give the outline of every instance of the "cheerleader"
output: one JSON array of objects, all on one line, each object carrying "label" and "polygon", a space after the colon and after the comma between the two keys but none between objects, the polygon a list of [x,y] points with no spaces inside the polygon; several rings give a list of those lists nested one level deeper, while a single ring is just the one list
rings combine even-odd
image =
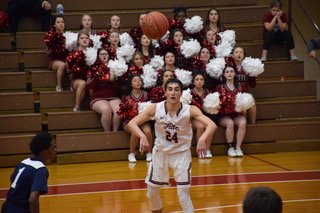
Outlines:
[{"label": "cheerleader", "polygon": [[117,49],[120,45],[120,40],[119,33],[117,32],[111,32],[108,36],[107,43],[103,43],[102,47],[103,46],[107,50],[109,54],[109,58],[113,60],[116,58],[116,51]]},{"label": "cheerleader", "polygon": [[[238,82],[245,86],[246,88],[247,91],[249,85],[251,88],[255,88],[256,86],[256,77],[247,75],[243,69],[242,66],[242,62],[245,56],[245,53],[243,48],[241,47],[235,47],[233,50],[232,55],[235,61],[237,68],[236,73]],[[256,105],[253,106],[253,107],[248,110],[248,119],[250,124],[255,124],[256,120],[256,116],[257,112]]]},{"label": "cheerleader", "polygon": [[63,87],[62,85],[63,79],[65,75],[66,69],[66,59],[69,53],[69,52],[66,48],[65,43],[65,39],[66,39],[63,35],[65,29],[65,25],[64,18],[61,16],[55,16],[52,20],[52,29],[47,32],[45,37],[46,51],[47,56],[48,54],[49,60],[49,69],[52,70],[57,71],[57,82],[56,91],[61,92],[59,91],[63,91]]},{"label": "cheerleader", "polygon": [[140,52],[135,52],[132,57],[132,61],[131,62],[132,66],[130,68],[129,67],[128,74],[137,75],[142,75],[143,73],[143,65],[145,65],[145,60],[144,55]]},{"label": "cheerleader", "polygon": [[165,92],[164,88],[165,84],[169,78],[174,78],[174,72],[170,70],[166,70],[162,72],[160,78],[160,86],[154,87],[151,90],[150,94],[150,98],[152,103],[156,103],[160,102],[164,100],[166,100]]},{"label": "cheerleader", "polygon": [[84,51],[86,50],[90,43],[90,37],[88,33],[84,32],[79,32],[78,34],[77,41],[79,48],[76,50],[70,52],[68,57],[67,58],[67,72],[72,80],[71,83],[71,89],[76,91],[76,102],[73,111],[79,111],[81,110],[80,105],[85,95],[86,89],[86,77],[89,66],[86,64]]},{"label": "cheerleader", "polygon": [[[129,102],[133,104],[137,104],[140,102],[146,102],[150,100],[149,95],[147,92],[142,89],[143,85],[143,81],[140,75],[130,75],[130,76],[127,82],[126,88],[122,97],[121,102],[123,103],[127,103]],[[130,130],[127,126],[128,121],[123,122],[124,130],[126,131],[131,135],[130,138],[130,153],[128,157],[129,162],[135,162],[137,161],[135,157],[135,150],[137,146],[139,140],[140,139],[133,134],[132,134]],[[151,126],[149,122],[147,122],[139,126],[142,131],[147,137],[149,143],[149,147],[147,151],[146,157],[146,161],[151,161],[152,157],[151,151],[153,143]]]},{"label": "cheerleader", "polygon": [[182,21],[183,23],[188,16],[187,15],[187,9],[189,8],[183,7],[175,7],[173,11],[174,14],[173,19]]},{"label": "cheerleader", "polygon": [[166,52],[164,56],[164,70],[168,70],[174,72],[174,71],[176,67],[175,55],[171,52]]},{"label": "cheerleader", "polygon": [[[221,107],[218,114],[218,124],[226,128],[226,133],[225,133],[228,145],[228,155],[232,157],[237,156],[243,156],[243,151],[242,153],[241,147],[246,131],[246,118],[242,114],[235,111],[235,103],[236,95],[240,92],[247,92],[245,87],[237,82],[235,67],[231,65],[226,65],[223,71],[222,80],[222,84],[217,86],[216,91],[220,93],[220,103]],[[233,147],[234,131],[234,126],[237,126],[238,128],[236,136],[236,148]]]},{"label": "cheerleader", "polygon": [[121,102],[118,96],[119,92],[115,81],[110,79],[110,74],[109,69],[107,66],[109,58],[108,50],[101,48],[97,50],[97,60],[90,68],[87,75],[87,85],[91,92],[91,98],[90,105],[91,109],[100,114],[101,114],[101,123],[103,128],[105,132],[109,132],[112,123],[113,131],[118,131],[120,126],[121,120],[116,113],[119,109],[119,105]]},{"label": "cheerleader", "polygon": [[[198,107],[202,110],[203,99],[211,92],[208,89],[204,88],[205,83],[205,79],[203,74],[199,72],[195,73],[194,73],[192,82],[193,86],[191,90],[191,94],[193,98],[192,104],[197,106]],[[192,122],[192,127],[196,132],[196,138],[197,142],[198,140],[201,136],[205,130],[205,125],[197,120],[193,119]],[[212,132],[208,137],[206,141],[207,148],[205,157],[207,158],[211,158],[212,156],[211,150],[210,150],[212,139],[214,132]]]},{"label": "cheerleader", "polygon": [[81,30],[88,33],[90,35],[95,35],[97,34],[96,30],[92,29],[93,25],[93,21],[92,20],[91,15],[87,14],[84,14],[82,17],[80,26],[80,30]]},{"label": "cheerleader", "polygon": [[111,32],[116,32],[118,33],[118,37],[122,32],[120,30],[120,17],[116,15],[115,15],[111,16],[111,17],[109,21],[109,29],[107,29],[107,30],[100,33],[102,43],[105,44],[108,42],[109,36]]},{"label": "cheerleader", "polygon": [[146,35],[142,35],[138,46],[138,51],[139,51],[144,54],[143,55],[145,59],[145,65],[146,63],[147,65],[154,56],[154,49],[152,44],[151,43],[151,39],[149,39]]},{"label": "cheerleader", "polygon": [[138,20],[139,26],[131,29],[129,32],[129,34],[135,43],[137,47],[138,45],[139,44],[143,34],[141,27],[142,21],[144,17],[145,17],[148,12],[144,12],[140,14],[139,13]]}]

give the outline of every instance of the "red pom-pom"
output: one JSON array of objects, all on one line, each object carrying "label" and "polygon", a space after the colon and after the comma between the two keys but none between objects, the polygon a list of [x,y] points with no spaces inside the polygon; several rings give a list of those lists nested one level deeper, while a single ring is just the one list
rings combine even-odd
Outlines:
[{"label": "red pom-pom", "polygon": [[197,94],[192,93],[192,96],[191,105],[196,105],[194,106],[198,107],[201,111],[203,107],[203,99]]},{"label": "red pom-pom", "polygon": [[61,33],[57,33],[55,30],[51,29],[46,33],[44,41],[45,42],[47,47],[53,51],[56,52],[61,52],[65,51],[65,42],[66,38]]},{"label": "red pom-pom", "polygon": [[166,33],[168,31],[169,27],[168,18],[167,20],[166,16],[159,12],[151,12],[147,14],[146,14],[142,20],[141,28],[143,32],[148,38],[153,39],[159,39],[163,37]]},{"label": "red pom-pom", "polygon": [[215,46],[207,42],[202,42],[202,47],[205,47],[209,50],[210,54],[210,58],[214,58],[216,55]]},{"label": "red pom-pom", "polygon": [[68,69],[69,70],[72,72],[81,72],[83,68],[87,66],[86,63],[85,59],[86,59],[84,52],[81,50],[76,50],[71,52],[70,52],[69,56],[66,58]]},{"label": "red pom-pom", "polygon": [[110,30],[107,30],[100,33],[100,40],[102,43],[103,44],[107,44],[108,43],[108,39],[110,32]]},{"label": "red pom-pom", "polygon": [[195,57],[187,59],[186,63],[187,61],[188,70],[204,70],[206,69],[206,65],[203,63],[202,59],[198,56]]},{"label": "red pom-pom", "polygon": [[158,103],[162,101],[166,100],[166,97],[164,89],[161,87],[157,87],[159,88],[154,88],[152,91],[152,97],[151,97],[154,103]]},{"label": "red pom-pom", "polygon": [[93,74],[93,76],[97,78],[98,80],[103,82],[105,81],[109,81],[110,77],[110,74],[109,69],[106,64],[101,61],[102,60],[97,60],[91,67],[90,69]]},{"label": "red pom-pom", "polygon": [[116,112],[120,118],[121,118],[126,122],[128,122],[133,118],[138,115],[138,103],[134,103],[134,102],[129,101],[125,103],[121,103],[119,106],[119,110]]},{"label": "red pom-pom", "polygon": [[235,95],[231,92],[227,91],[227,89],[225,88],[223,88],[220,95],[220,103],[221,109],[220,107],[219,112],[225,114],[229,114],[233,112],[235,112],[235,103],[236,95]]},{"label": "red pom-pom", "polygon": [[229,57],[225,57],[225,59],[226,65],[230,65],[234,67],[236,67],[237,66],[235,61],[233,57],[231,56]]},{"label": "red pom-pom", "polygon": [[111,47],[111,46],[104,44],[101,46],[106,49],[109,55],[109,59],[114,60],[116,57],[116,50]]},{"label": "red pom-pom", "polygon": [[135,43],[137,46],[140,42],[141,38],[143,34],[141,27],[136,27],[138,28],[134,28],[129,31],[129,35],[130,35],[132,39]]}]

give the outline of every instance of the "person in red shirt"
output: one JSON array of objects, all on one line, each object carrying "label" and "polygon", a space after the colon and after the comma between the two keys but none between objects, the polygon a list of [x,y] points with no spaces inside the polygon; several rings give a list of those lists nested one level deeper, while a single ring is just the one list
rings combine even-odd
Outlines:
[{"label": "person in red shirt", "polygon": [[267,61],[267,55],[268,51],[273,43],[281,43],[285,41],[287,42],[288,47],[290,54],[290,60],[295,61],[299,59],[295,56],[294,50],[295,46],[294,44],[294,40],[291,32],[287,29],[288,25],[288,18],[286,14],[282,11],[282,6],[283,6],[281,2],[276,0],[272,2],[270,7],[270,11],[263,16],[263,21],[262,21],[264,26],[263,33],[263,39],[264,41],[261,59],[262,63],[263,62]]}]

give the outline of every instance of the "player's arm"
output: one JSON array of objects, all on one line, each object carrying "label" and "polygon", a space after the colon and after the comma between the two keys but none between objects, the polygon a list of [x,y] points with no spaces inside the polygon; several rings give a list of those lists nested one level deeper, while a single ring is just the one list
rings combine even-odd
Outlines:
[{"label": "player's arm", "polygon": [[198,140],[197,145],[197,152],[199,156],[205,156],[206,152],[206,139],[216,131],[217,127],[215,123],[201,112],[198,108],[194,106],[190,106],[190,110],[191,118],[193,118],[199,121],[205,125],[205,130]]},{"label": "player's arm", "polygon": [[152,104],[152,105],[148,107],[145,111],[141,113],[137,116],[132,119],[127,125],[127,126],[130,130],[131,133],[140,138],[140,150],[142,153],[148,149],[149,145],[146,135],[143,133],[139,127],[141,125],[147,121],[148,121],[153,117],[154,117],[156,109],[156,104]]},{"label": "player's arm", "polygon": [[30,212],[33,213],[38,213],[40,212],[39,205],[39,201],[40,191],[34,191],[32,192],[31,193],[29,198],[29,202]]}]

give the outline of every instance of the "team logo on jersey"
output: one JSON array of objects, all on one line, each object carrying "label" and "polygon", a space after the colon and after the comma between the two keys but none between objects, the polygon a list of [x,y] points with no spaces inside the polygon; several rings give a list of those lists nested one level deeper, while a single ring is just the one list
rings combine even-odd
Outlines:
[{"label": "team logo on jersey", "polygon": [[170,123],[166,123],[163,128],[165,129],[174,130],[179,130],[179,127],[175,125]]}]

